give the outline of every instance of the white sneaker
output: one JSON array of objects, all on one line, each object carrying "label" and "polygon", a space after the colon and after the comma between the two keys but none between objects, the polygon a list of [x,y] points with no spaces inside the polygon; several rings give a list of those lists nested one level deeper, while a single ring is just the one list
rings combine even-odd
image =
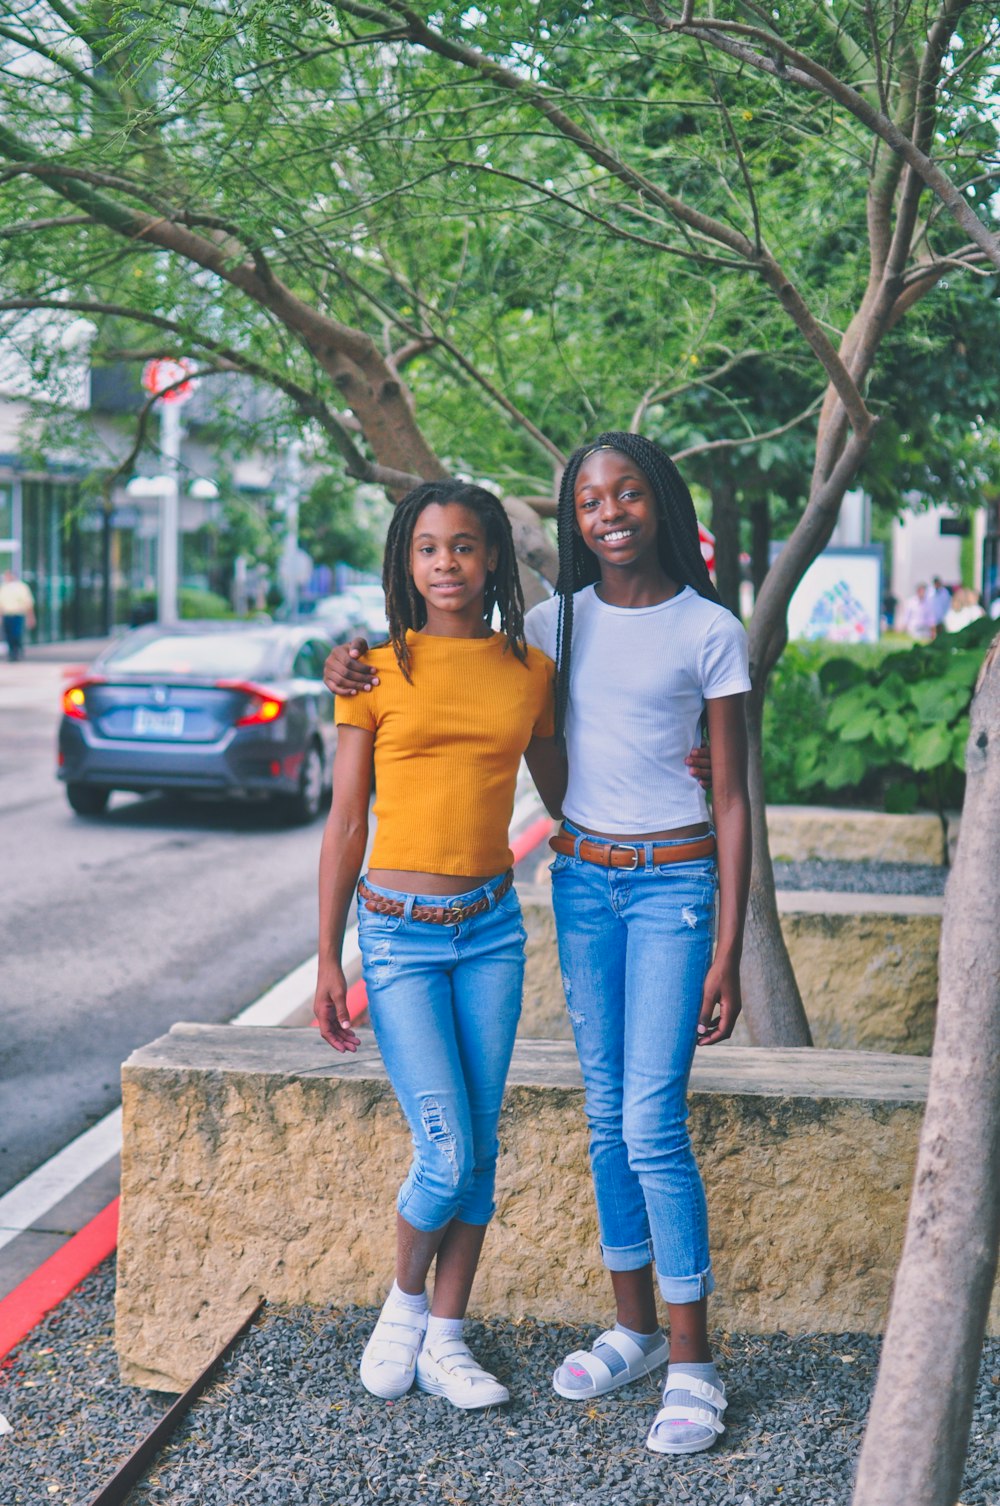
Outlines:
[{"label": "white sneaker", "polygon": [[394,1303],[391,1296],[384,1305],[363,1353],[360,1368],[361,1381],[369,1392],[384,1399],[393,1400],[405,1394],[413,1383],[418,1355],[423,1341],[427,1323],[427,1313],[418,1313]]},{"label": "white sneaker", "polygon": [[428,1393],[442,1396],[461,1409],[474,1409],[507,1403],[510,1398],[508,1389],[476,1362],[464,1340],[458,1337],[447,1337],[437,1341],[433,1348],[426,1344],[419,1352],[416,1363],[416,1379],[418,1388]]}]

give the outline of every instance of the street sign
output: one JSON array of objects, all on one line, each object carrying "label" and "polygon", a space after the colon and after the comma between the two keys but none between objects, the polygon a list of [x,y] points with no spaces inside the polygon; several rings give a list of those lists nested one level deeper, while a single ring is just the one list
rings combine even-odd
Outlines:
[{"label": "street sign", "polygon": [[143,367],[142,384],[146,391],[161,398],[164,403],[177,404],[185,403],[194,394],[195,380],[181,380],[194,370],[193,363],[185,358],[178,359],[159,359],[150,361]]}]

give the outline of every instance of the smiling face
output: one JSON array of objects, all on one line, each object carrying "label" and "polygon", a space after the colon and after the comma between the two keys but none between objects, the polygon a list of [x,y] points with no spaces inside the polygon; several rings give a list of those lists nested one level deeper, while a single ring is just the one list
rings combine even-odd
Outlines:
[{"label": "smiling face", "polygon": [[489,546],[483,524],[473,510],[456,503],[431,503],[421,511],[415,522],[410,550],[410,569],[416,589],[426,604],[428,616],[427,626],[433,630],[435,622],[466,617],[482,619],[487,574],[497,566],[497,549]]},{"label": "smiling face", "polygon": [[575,522],[584,543],[597,556],[603,570],[630,567],[657,560],[657,535],[659,523],[655,494],[651,483],[636,463],[615,449],[601,449],[588,456],[579,469],[574,490]]}]

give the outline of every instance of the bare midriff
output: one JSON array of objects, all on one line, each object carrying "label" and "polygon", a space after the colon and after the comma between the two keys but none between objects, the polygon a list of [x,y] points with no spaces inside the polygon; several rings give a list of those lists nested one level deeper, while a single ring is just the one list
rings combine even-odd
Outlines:
[{"label": "bare midriff", "polygon": [[640,843],[650,841],[667,841],[701,837],[707,835],[711,829],[708,823],[703,822],[675,828],[635,834],[611,833],[588,828],[573,822],[577,830],[600,840],[615,843]]},{"label": "bare midriff", "polygon": [[502,875],[449,875],[414,871],[370,868],[366,875],[368,881],[378,886],[410,894],[451,895],[464,893],[494,881]]}]

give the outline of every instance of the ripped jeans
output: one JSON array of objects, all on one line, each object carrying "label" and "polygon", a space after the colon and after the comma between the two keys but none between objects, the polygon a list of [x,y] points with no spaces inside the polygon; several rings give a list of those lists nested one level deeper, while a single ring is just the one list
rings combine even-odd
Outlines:
[{"label": "ripped jeans", "polygon": [[716,875],[715,858],[627,870],[607,868],[560,855],[551,866],[555,915],[564,988],[583,1076],[603,1262],[612,1271],[636,1270],[654,1260],[661,1294],[667,1303],[691,1303],[712,1292],[705,1193],[687,1132],[687,1089],[705,978],[712,956]]},{"label": "ripped jeans", "polygon": [[[487,1225],[493,1214],[498,1120],[521,1007],[525,936],[517,894],[512,889],[486,911],[454,926],[376,914],[358,900],[359,936],[370,1017],[386,1070],[411,1131],[414,1156],[396,1201],[399,1213],[416,1229],[430,1233],[456,1218],[473,1225]],[[469,904],[493,891],[498,880],[466,894],[446,897],[404,894],[365,881],[373,891],[391,898],[421,904]]]}]

